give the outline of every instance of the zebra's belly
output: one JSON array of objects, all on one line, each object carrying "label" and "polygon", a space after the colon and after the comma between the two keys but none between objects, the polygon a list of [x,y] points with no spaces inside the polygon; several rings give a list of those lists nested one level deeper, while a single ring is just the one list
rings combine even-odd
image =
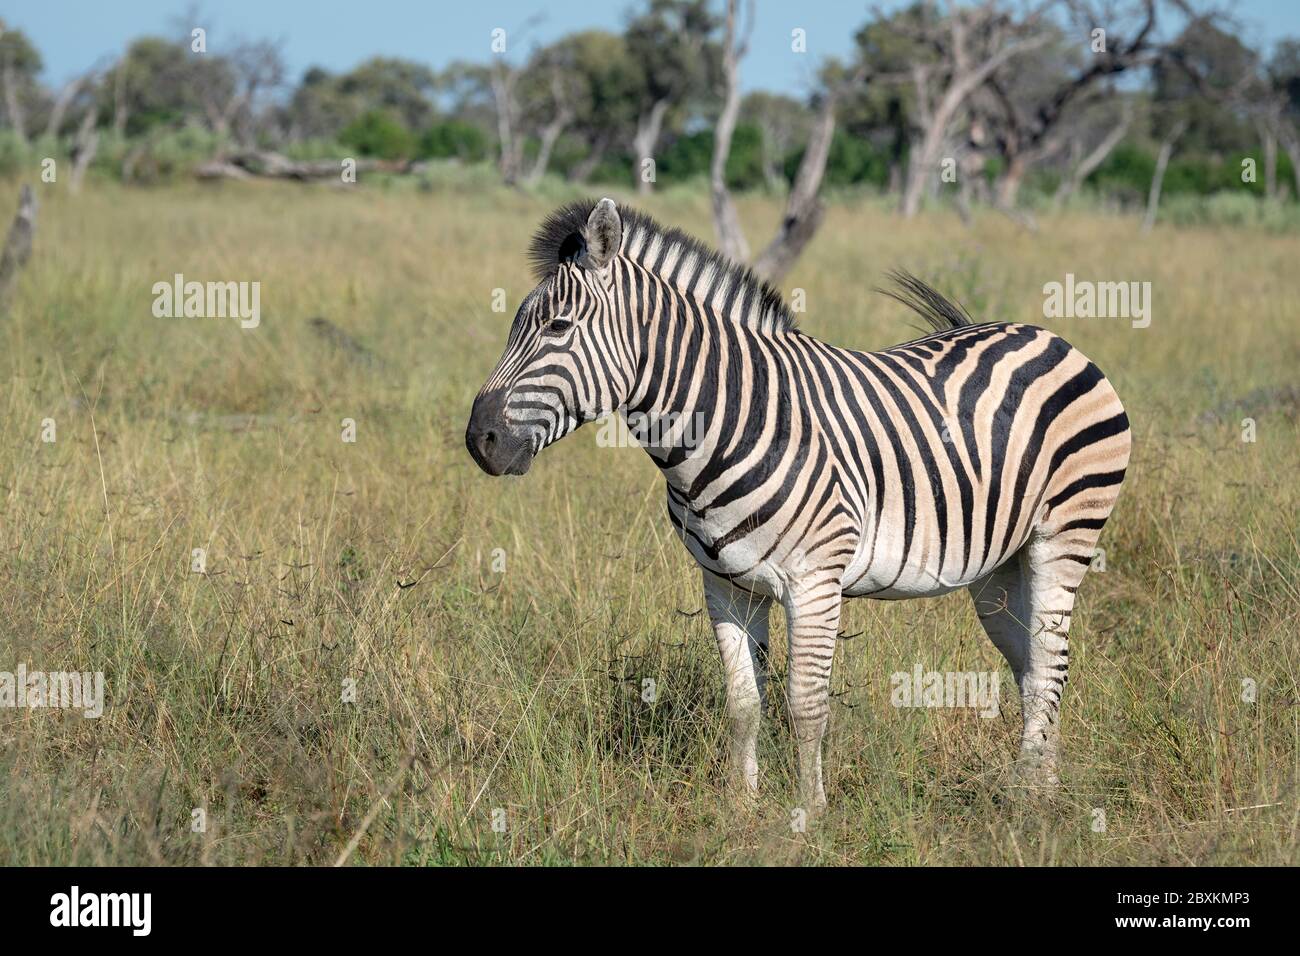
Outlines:
[{"label": "zebra's belly", "polygon": [[866,577],[848,585],[843,592],[846,597],[866,597],[885,600],[900,600],[921,597],[937,597],[969,585],[971,581],[961,581],[954,583],[934,583],[933,578],[918,576],[905,576],[891,582],[882,578]]},{"label": "zebra's belly", "polygon": [[888,600],[939,596],[969,585],[976,578],[957,575],[945,575],[938,566],[919,563],[904,564],[900,567],[896,559],[892,562],[862,562],[850,566],[845,575],[843,593],[850,597],[866,597]]},{"label": "zebra's belly", "polygon": [[[865,533],[858,550],[845,573],[843,593],[847,596],[891,600],[940,596],[970,585],[994,569],[982,565],[978,559],[967,561],[960,539],[948,538],[946,547],[939,548],[939,536],[919,521],[910,540],[906,558],[901,554],[905,535],[902,528],[895,528],[886,523],[877,534]],[[1013,541],[1009,554],[1014,554],[1022,542]]]},{"label": "zebra's belly", "polygon": [[[718,547],[729,525],[703,518],[675,503],[670,496],[667,507],[682,543],[701,567],[755,593],[782,600],[792,583],[806,568],[799,567],[798,542],[773,542],[761,536],[743,537],[724,547]],[[923,546],[914,547],[906,562],[897,556],[900,535],[885,529],[873,539],[863,536],[874,548],[861,546],[842,577],[844,596],[891,600],[939,596],[972,584],[981,574],[974,570],[962,573],[943,567]]]}]

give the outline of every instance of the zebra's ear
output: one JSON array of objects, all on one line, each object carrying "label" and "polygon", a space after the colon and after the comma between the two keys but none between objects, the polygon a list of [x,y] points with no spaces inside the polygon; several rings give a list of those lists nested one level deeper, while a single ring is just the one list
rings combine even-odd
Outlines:
[{"label": "zebra's ear", "polygon": [[603,198],[596,205],[589,216],[586,227],[587,253],[587,261],[594,269],[603,269],[615,255],[620,247],[622,236],[622,224],[615,202],[608,198]]}]

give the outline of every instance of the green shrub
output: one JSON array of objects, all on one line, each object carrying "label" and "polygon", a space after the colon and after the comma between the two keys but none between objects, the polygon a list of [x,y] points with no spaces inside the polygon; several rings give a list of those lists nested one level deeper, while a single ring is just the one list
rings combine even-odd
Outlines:
[{"label": "green shrub", "polygon": [[476,125],[458,120],[451,120],[434,124],[420,138],[418,155],[422,158],[455,158],[465,162],[479,162],[488,158],[490,146],[486,133]]},{"label": "green shrub", "polygon": [[139,185],[157,185],[188,176],[196,166],[224,150],[230,144],[227,140],[199,127],[187,126],[176,129],[157,128],[147,135],[134,137],[119,137],[110,130],[101,130],[92,169],[102,175]]},{"label": "green shrub", "polygon": [[0,129],[0,176],[9,176],[21,173],[25,173],[35,160],[31,149],[27,144],[23,143],[12,129]]},{"label": "green shrub", "polygon": [[1295,204],[1269,201],[1239,187],[1205,196],[1187,194],[1170,196],[1161,203],[1159,220],[1179,226],[1234,226],[1278,232],[1300,230],[1300,208]]},{"label": "green shrub", "polygon": [[346,126],[339,134],[340,143],[355,150],[363,156],[392,160],[409,158],[416,155],[416,139],[410,130],[389,111],[371,109]]}]

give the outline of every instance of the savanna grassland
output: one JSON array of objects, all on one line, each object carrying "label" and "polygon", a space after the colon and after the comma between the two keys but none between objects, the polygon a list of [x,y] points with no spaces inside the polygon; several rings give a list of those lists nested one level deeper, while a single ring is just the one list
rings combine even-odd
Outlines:
[{"label": "savanna grassland", "polygon": [[[532,196],[456,179],[426,189],[240,184],[133,189],[91,182],[81,196],[40,185],[37,245],[0,331],[0,669],[104,671],[108,705],[98,720],[49,710],[0,710],[0,864],[494,864],[498,863],[1239,864],[1300,862],[1300,609],[1300,389],[1300,236],[1231,228],[1139,231],[1135,219],[1082,211],[1042,216],[1037,234],[990,213],[966,229],[945,209],[903,223],[881,200],[841,200],[784,286],[807,290],[803,329],[835,343],[875,349],[912,337],[915,318],[871,288],[904,266],[962,301],[976,317],[1051,324],[1100,365],[1125,400],[1134,429],[1134,460],[1117,511],[1101,537],[1107,570],[1087,576],[1077,606],[1062,734],[1064,787],[1054,796],[1015,795],[1006,787],[1020,723],[1009,672],[981,631],[965,592],[930,601],[846,605],[825,763],[829,809],[802,833],[792,832],[793,744],[783,705],[784,621],[774,615],[772,694],[760,747],[765,792],[755,809],[731,803],[723,786],[727,731],[721,675],[694,564],[670,530],[657,471],[638,449],[600,447],[590,426],[545,453],[523,480],[488,480],[464,452],[463,431],[472,397],[499,355],[514,308],[531,286],[524,253],[533,226],[566,192]],[[1152,282],[1151,327],[1114,319],[1042,319],[1043,284],[1076,277]],[[924,669],[1003,672],[1002,713],[891,707],[889,674]],[[262,320],[155,318],[151,286],[180,272],[189,279],[260,281]],[[706,195],[672,190],[644,204],[659,219],[711,238]],[[755,196],[739,203],[753,245],[771,234],[781,203]],[[343,418],[356,421],[356,442],[342,441]],[[5,222],[17,190],[2,189]],[[490,309],[500,287],[509,311]]]}]

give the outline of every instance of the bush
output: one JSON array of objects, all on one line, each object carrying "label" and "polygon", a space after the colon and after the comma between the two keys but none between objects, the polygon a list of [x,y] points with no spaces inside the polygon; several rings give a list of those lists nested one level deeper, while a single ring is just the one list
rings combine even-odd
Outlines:
[{"label": "bush", "polygon": [[96,153],[92,168],[102,175],[140,185],[157,185],[189,175],[193,168],[221,151],[227,141],[202,128],[187,126],[176,129],[156,128],[147,135],[135,137],[120,137],[109,129],[101,129]]},{"label": "bush", "polygon": [[411,131],[388,110],[370,110],[363,114],[343,129],[339,135],[340,143],[355,150],[362,156],[391,160],[406,159],[416,155],[416,140]]},{"label": "bush", "polygon": [[10,176],[25,170],[35,161],[31,148],[22,142],[14,131],[6,128],[0,130],[0,176]]},{"label": "bush", "polygon": [[1235,226],[1279,232],[1300,230],[1300,209],[1297,205],[1265,200],[1239,187],[1205,196],[1186,194],[1172,196],[1161,202],[1159,220],[1179,226]]},{"label": "bush", "polygon": [[1100,192],[1114,194],[1124,203],[1144,202],[1155,167],[1155,157],[1149,153],[1132,144],[1121,143],[1086,180],[1087,184]]},{"label": "bush", "polygon": [[[1265,190],[1262,154],[1255,153],[1209,156],[1202,154],[1179,154],[1176,150],[1166,171],[1161,193],[1167,197],[1184,196],[1208,197],[1220,193],[1245,193],[1262,198]],[[1145,201],[1156,164],[1156,155],[1132,144],[1121,144],[1089,178],[1088,183],[1103,192],[1116,194],[1121,200],[1130,203]],[[1278,157],[1277,179],[1279,184],[1286,184],[1292,181],[1291,163],[1283,152]],[[1255,182],[1244,182],[1242,161],[1251,157],[1256,161]]]},{"label": "bush", "polygon": [[422,158],[455,158],[465,162],[481,162],[488,157],[490,146],[486,133],[478,126],[459,120],[452,120],[434,124],[421,136],[418,155]]},{"label": "bush", "polygon": [[[868,185],[878,188],[887,187],[889,164],[887,156],[866,140],[837,129],[833,137],[827,160],[825,182],[828,187],[841,187],[853,185]],[[788,181],[793,182],[803,158],[804,148],[796,152],[785,161],[785,174]]]},{"label": "bush", "polygon": [[702,130],[697,132],[676,137],[666,146],[656,152],[656,179],[661,184],[685,182],[693,178],[708,178],[714,139],[712,130]]},{"label": "bush", "polygon": [[[683,183],[695,178],[707,178],[710,174],[714,144],[714,131],[702,130],[694,133],[680,136],[659,153],[656,170],[660,182]],[[762,133],[755,124],[739,123],[735,128],[726,168],[727,185],[732,189],[742,191],[763,187],[764,183],[762,164]]]}]

